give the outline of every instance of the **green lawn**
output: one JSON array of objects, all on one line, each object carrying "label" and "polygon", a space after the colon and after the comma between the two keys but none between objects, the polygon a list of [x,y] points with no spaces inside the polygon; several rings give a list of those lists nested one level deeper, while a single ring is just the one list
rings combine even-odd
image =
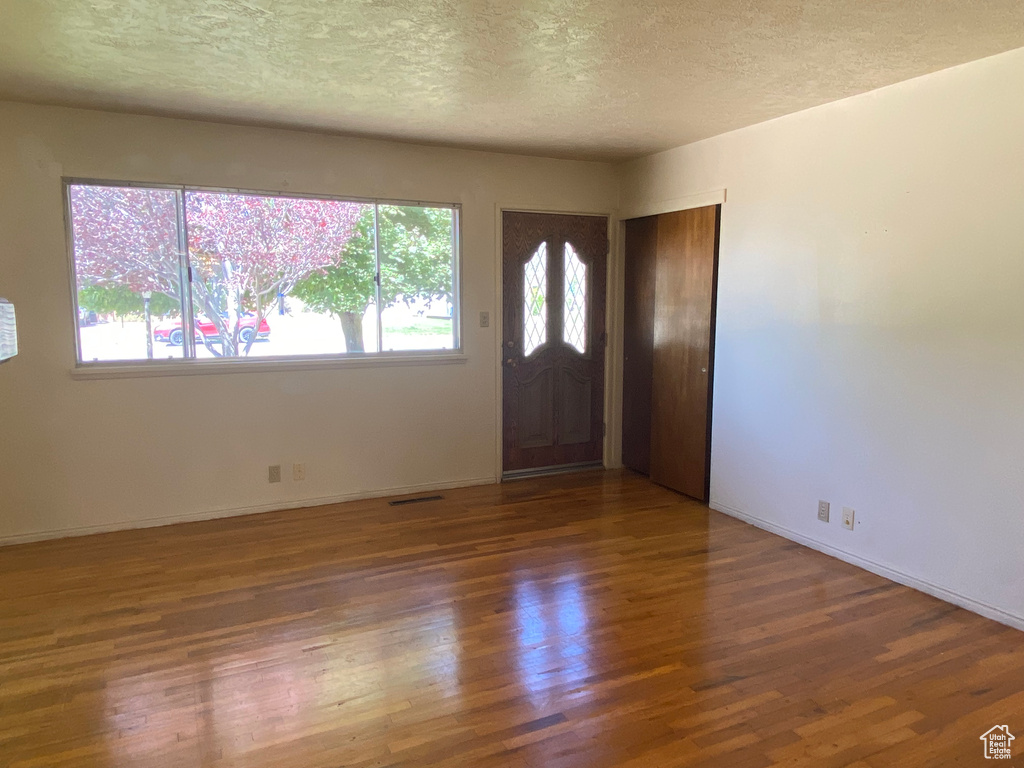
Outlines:
[{"label": "green lawn", "polygon": [[384,324],[384,333],[400,335],[451,335],[452,331],[451,319],[436,319],[422,318],[411,322],[396,324]]}]

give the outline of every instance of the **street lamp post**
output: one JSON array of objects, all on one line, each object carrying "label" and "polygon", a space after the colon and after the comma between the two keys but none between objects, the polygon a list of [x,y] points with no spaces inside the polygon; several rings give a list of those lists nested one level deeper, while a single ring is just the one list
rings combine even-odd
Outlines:
[{"label": "street lamp post", "polygon": [[152,292],[147,290],[142,293],[144,301],[144,308],[146,328],[147,355],[148,359],[153,360],[153,342],[150,303]]}]

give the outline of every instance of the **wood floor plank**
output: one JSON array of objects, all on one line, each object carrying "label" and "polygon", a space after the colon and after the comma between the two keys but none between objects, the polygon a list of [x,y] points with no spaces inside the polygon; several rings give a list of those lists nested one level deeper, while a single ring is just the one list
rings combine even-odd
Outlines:
[{"label": "wood floor plank", "polygon": [[980,733],[1003,722],[1024,739],[1024,635],[717,513],[628,472],[591,472],[443,492],[443,500],[397,507],[375,500],[0,548],[0,767],[155,768],[250,766],[313,768],[408,766],[535,768],[846,766],[861,768],[970,765],[983,760]]}]

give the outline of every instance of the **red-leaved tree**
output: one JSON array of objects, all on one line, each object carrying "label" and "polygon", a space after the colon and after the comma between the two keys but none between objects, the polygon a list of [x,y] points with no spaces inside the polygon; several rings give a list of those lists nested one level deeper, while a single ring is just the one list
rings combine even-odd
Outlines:
[{"label": "red-leaved tree", "polygon": [[[257,330],[280,296],[288,293],[298,281],[313,272],[340,263],[345,244],[354,234],[363,205],[340,201],[222,193],[186,192],[183,199],[191,270],[193,309],[214,323],[219,339],[219,350],[210,337],[201,339],[214,356],[247,355],[257,334],[243,334],[239,319],[252,314]],[[178,240],[178,202],[175,190],[85,185],[74,185],[70,189],[76,274],[79,286],[126,286],[135,292],[159,291],[180,302],[183,298]]]},{"label": "red-leaved tree", "polygon": [[224,355],[247,354],[256,338],[253,332],[240,339],[240,317],[252,315],[257,329],[281,296],[289,293],[298,281],[313,272],[339,263],[346,242],[352,237],[363,205],[342,201],[189,191],[184,195],[195,300],[203,305],[200,309],[218,327]]},{"label": "red-leaved tree", "polygon": [[126,286],[134,292],[157,291],[181,300],[181,274],[179,254],[176,193],[172,190],[75,185],[70,188],[75,265],[79,290],[92,285],[117,287]]}]

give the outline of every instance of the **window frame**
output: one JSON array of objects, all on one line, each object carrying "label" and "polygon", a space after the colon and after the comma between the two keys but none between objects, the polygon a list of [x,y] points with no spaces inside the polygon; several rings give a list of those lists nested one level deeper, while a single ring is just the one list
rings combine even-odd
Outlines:
[{"label": "window frame", "polygon": [[[463,346],[462,278],[462,203],[361,197],[299,192],[288,192],[184,184],[75,177],[62,177],[62,187],[66,245],[69,270],[75,363],[71,376],[77,378],[121,378],[152,375],[218,374],[227,372],[301,370],[324,368],[459,363],[466,361]],[[385,205],[451,209],[453,218],[452,260],[452,349],[384,350],[381,332],[383,307],[376,303],[378,349],[361,353],[329,353],[310,355],[284,355],[206,359],[194,357],[195,341],[186,331],[182,359],[83,361],[79,309],[78,283],[70,189],[74,186],[87,186],[174,190],[178,195],[178,233],[183,285],[191,272],[188,251],[188,236],[184,196],[188,191],[296,199],[326,200],[373,205],[375,218],[374,235],[376,244],[379,233],[377,222],[379,207]],[[192,292],[190,288],[182,293],[187,297],[182,303],[182,324],[194,328],[195,319]],[[380,294],[380,254],[379,242],[375,248],[377,278],[375,282],[378,299]],[[190,348],[192,357],[185,355]]]}]

